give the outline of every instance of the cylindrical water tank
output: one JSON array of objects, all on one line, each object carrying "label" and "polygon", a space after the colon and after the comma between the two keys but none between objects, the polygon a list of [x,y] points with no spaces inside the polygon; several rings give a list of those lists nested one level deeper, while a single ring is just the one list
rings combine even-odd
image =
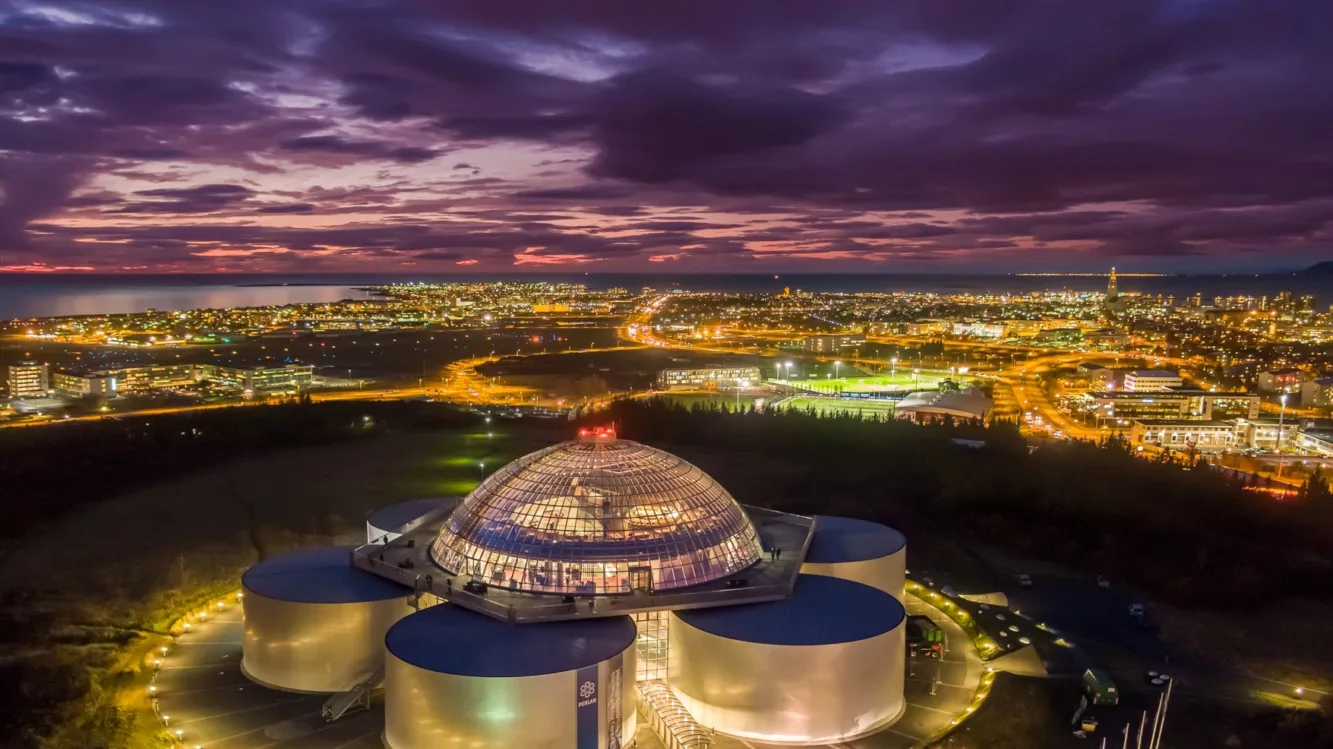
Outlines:
[{"label": "cylindrical water tank", "polygon": [[904,710],[905,609],[892,595],[859,583],[819,575],[800,575],[792,597],[776,602],[672,612],[669,627],[669,686],[699,724],[742,738],[778,743],[833,743],[874,732],[895,722]]},{"label": "cylindrical water tank", "polygon": [[889,593],[899,600],[903,600],[906,569],[906,540],[903,534],[886,526],[864,520],[817,515],[814,535],[801,570],[805,574],[817,574],[859,582]]},{"label": "cylindrical water tank", "polygon": [[411,500],[377,509],[366,520],[366,543],[371,544],[392,541],[401,535],[400,531],[403,526],[445,505],[451,499],[440,497]]},{"label": "cylindrical water tank", "polygon": [[635,625],[628,616],[516,625],[498,621],[450,604],[437,605],[400,620],[386,635],[385,727],[384,742],[391,749],[433,749],[456,746],[471,749],[567,749],[624,747],[632,738],[637,724],[635,709]]},{"label": "cylindrical water tank", "polygon": [[383,662],[383,637],[392,624],[412,611],[408,604],[412,590],[352,566],[349,547],[321,547],[270,558],[250,568],[242,575],[244,626],[242,671],[255,682],[268,687],[299,692],[333,692],[345,690],[373,673]]}]

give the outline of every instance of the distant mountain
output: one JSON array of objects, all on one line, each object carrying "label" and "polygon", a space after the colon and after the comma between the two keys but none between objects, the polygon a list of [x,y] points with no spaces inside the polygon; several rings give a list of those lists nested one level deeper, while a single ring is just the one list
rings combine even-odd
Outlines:
[{"label": "distant mountain", "polygon": [[1311,266],[1302,271],[1302,275],[1333,276],[1333,261],[1322,261]]}]

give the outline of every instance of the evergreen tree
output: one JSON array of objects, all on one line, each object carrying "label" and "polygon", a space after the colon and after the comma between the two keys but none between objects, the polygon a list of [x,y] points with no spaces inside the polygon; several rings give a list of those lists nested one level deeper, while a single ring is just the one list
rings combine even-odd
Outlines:
[{"label": "evergreen tree", "polygon": [[1322,474],[1322,470],[1317,467],[1307,480],[1302,489],[1300,495],[1302,499],[1315,504],[1323,504],[1328,502],[1333,496],[1327,481]]}]

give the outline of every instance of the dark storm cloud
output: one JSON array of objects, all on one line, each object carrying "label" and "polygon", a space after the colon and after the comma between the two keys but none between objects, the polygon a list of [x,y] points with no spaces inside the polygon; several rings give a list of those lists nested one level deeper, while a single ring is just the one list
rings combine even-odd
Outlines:
[{"label": "dark storm cloud", "polygon": [[700,173],[716,163],[734,157],[781,158],[780,150],[799,146],[839,125],[844,117],[840,107],[831,97],[812,95],[793,88],[775,88],[744,85],[709,85],[678,76],[655,73],[637,73],[618,78],[596,103],[597,121],[594,138],[601,150],[591,169],[594,174],[647,182],[670,181]]},{"label": "dark storm cloud", "polygon": [[420,163],[431,160],[440,155],[438,151],[426,148],[396,145],[384,141],[366,140],[354,140],[331,135],[312,135],[289,139],[280,144],[281,150],[303,153],[314,153],[364,157],[372,159],[385,159],[405,164]]},{"label": "dark storm cloud", "polygon": [[167,188],[139,191],[133,194],[135,198],[146,198],[150,200],[136,200],[116,209],[114,213],[149,213],[184,214],[213,213],[232,206],[251,197],[255,192],[243,186],[228,184],[207,184],[189,188]]},{"label": "dark storm cloud", "polygon": [[262,214],[303,214],[315,212],[316,208],[313,204],[304,203],[267,206],[259,207],[256,212]]},{"label": "dark storm cloud", "polygon": [[[620,261],[658,254],[738,263],[753,254],[746,242],[800,243],[782,251],[794,258],[829,252],[926,260],[954,250],[1019,258],[1033,246],[1108,256],[1235,256],[1260,248],[1290,259],[1329,248],[1333,185],[1333,2],[1306,0],[1271,3],[1183,0],[1072,3],[1049,0],[828,0],[786,3],[752,0],[626,3],[621,0],[390,0],[369,4],[290,0],[89,0],[77,22],[40,10],[12,11],[0,24],[0,251],[90,252],[53,227],[63,211],[130,221],[134,215],[243,216],[258,222],[301,213],[377,214],[378,221],[452,215],[447,229],[425,223],[335,230],[192,227],[216,240],[190,239],[192,226],[141,226],[115,240],[159,258],[193,253],[201,242],[409,254],[426,263],[569,255]],[[287,170],[351,167],[377,161],[373,180],[281,184]],[[465,149],[467,158],[426,184],[402,178],[407,169]],[[511,153],[544,153],[532,169],[558,165],[570,171],[522,174]],[[191,180],[158,191],[126,180]],[[255,180],[207,173],[212,166],[243,170]],[[602,237],[626,229],[642,233],[616,242]],[[582,230],[545,223],[581,219]],[[105,196],[114,173],[121,199]],[[699,238],[709,228],[729,237]],[[24,233],[41,221],[43,236]]]}]

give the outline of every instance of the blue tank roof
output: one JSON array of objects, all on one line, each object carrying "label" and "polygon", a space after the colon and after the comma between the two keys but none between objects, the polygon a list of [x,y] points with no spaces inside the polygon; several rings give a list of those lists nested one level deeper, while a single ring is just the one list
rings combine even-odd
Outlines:
[{"label": "blue tank roof", "polygon": [[443,505],[447,500],[441,497],[412,500],[392,505],[375,510],[367,519],[368,525],[381,530],[390,531],[395,530],[408,523]]},{"label": "blue tank roof", "polygon": [[892,528],[873,522],[849,518],[821,515],[816,517],[815,532],[805,562],[812,563],[840,563],[861,561],[889,556],[906,547],[906,537]]},{"label": "blue tank roof", "polygon": [[633,621],[627,616],[517,625],[502,622],[451,604],[440,604],[403,618],[389,629],[385,641],[387,650],[402,661],[433,672],[475,677],[513,677],[560,673],[600,663],[633,646],[637,632]]},{"label": "blue tank roof", "polygon": [[688,625],[717,636],[740,641],[775,645],[808,646],[860,641],[880,635],[902,624],[907,615],[903,605],[887,593],[860,583],[821,575],[802,574],[798,578],[793,596],[781,601],[734,606],[676,611],[675,615]]},{"label": "blue tank roof", "polygon": [[242,585],[246,591],[267,598],[289,602],[327,604],[369,602],[404,597],[410,594],[410,589],[352,566],[350,558],[350,545],[307,549],[267,559],[251,567],[242,575]]}]

